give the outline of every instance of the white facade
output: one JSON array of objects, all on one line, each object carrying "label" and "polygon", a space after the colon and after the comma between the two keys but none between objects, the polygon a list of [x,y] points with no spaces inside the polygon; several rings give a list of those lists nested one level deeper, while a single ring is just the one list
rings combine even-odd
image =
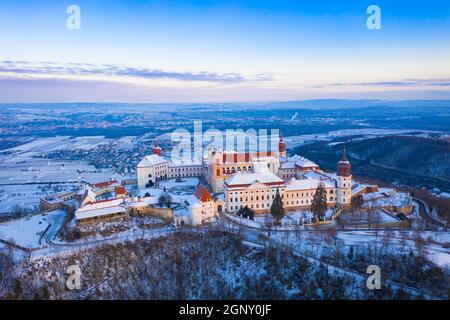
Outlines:
[{"label": "white facade", "polygon": [[206,178],[213,191],[217,193],[224,191],[224,181],[229,178],[239,173],[252,172],[254,171],[254,166],[258,166],[258,164],[263,163],[271,173],[277,174],[280,166],[279,158],[279,154],[273,151],[249,153],[245,152],[226,151],[222,152],[211,150],[209,153],[204,165]]},{"label": "white facade", "polygon": [[203,164],[191,163],[169,163],[168,168],[168,178],[171,179],[177,178],[181,178],[200,177],[204,175],[204,168]]},{"label": "white facade", "polygon": [[154,153],[153,155],[147,156],[138,164],[137,169],[138,188],[145,188],[155,184],[162,180],[179,178],[200,177],[204,175],[204,166],[200,163],[173,163]]},{"label": "white facade", "polygon": [[286,180],[294,178],[299,178],[300,175],[306,172],[315,171],[320,171],[320,167],[315,163],[303,157],[298,155],[294,155],[294,156],[286,158],[281,158],[282,160],[280,164],[280,168],[278,174],[281,178]]},{"label": "white facade", "polygon": [[308,208],[311,206],[313,198],[319,185],[322,184],[327,193],[327,205],[331,207],[335,206],[337,201],[337,189],[336,184],[332,181],[316,179],[301,179],[299,180],[292,180],[288,182],[285,190],[284,197],[283,201],[285,210],[295,210],[299,209]]},{"label": "white facade", "polygon": [[337,203],[342,206],[349,206],[351,203],[352,190],[351,185],[352,187],[352,177],[351,175],[345,176],[339,176],[338,174],[337,179]]},{"label": "white facade", "polygon": [[164,180],[168,178],[168,161],[158,155],[155,154],[144,157],[139,163],[137,167],[137,172],[138,188],[145,188],[155,184],[159,181]]},{"label": "white facade", "polygon": [[258,213],[270,212],[270,208],[275,197],[277,188],[282,196],[285,188],[284,181],[274,174],[270,172],[265,174],[255,173],[240,173],[226,180],[224,187],[224,200],[227,212],[236,213],[242,208],[246,206]]},{"label": "white facade", "polygon": [[216,207],[214,199],[205,187],[201,186],[196,190],[195,196],[187,197],[184,201],[185,207],[180,210],[174,210],[174,221],[176,225],[188,225],[195,226],[200,225],[207,220],[215,217],[216,213]]}]

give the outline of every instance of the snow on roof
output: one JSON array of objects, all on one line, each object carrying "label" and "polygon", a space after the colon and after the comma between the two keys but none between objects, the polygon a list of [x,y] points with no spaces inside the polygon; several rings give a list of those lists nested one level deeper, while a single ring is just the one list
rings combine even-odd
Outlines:
[{"label": "snow on roof", "polygon": [[157,154],[153,154],[151,155],[145,156],[139,163],[137,167],[149,167],[169,162]]},{"label": "snow on roof", "polygon": [[254,173],[261,174],[266,174],[270,173],[268,166],[268,163],[264,161],[260,162],[255,162],[253,163],[253,167]]},{"label": "snow on roof", "polygon": [[182,197],[182,201],[186,203],[188,207],[192,207],[194,204],[199,202],[198,198],[195,195],[191,194],[190,195],[186,195]]},{"label": "snow on roof", "polygon": [[[131,206],[137,206],[154,205],[158,203],[159,194],[158,194],[156,195],[155,195],[147,197],[143,197],[136,201],[131,202]],[[135,204],[137,205],[134,205]]]},{"label": "snow on roof", "polygon": [[363,190],[369,186],[368,184],[353,183],[352,186],[352,194],[356,194]]},{"label": "snow on roof", "polygon": [[239,173],[229,178],[225,181],[226,185],[231,187],[237,185],[249,185],[255,182],[259,182],[265,184],[282,184],[283,180],[276,175],[272,173],[258,174],[260,173]]},{"label": "snow on roof", "polygon": [[87,187],[85,190],[83,197],[83,200],[80,206],[82,207],[89,203],[92,203],[96,201],[96,195],[90,187]]},{"label": "snow on roof", "polygon": [[107,215],[114,214],[125,213],[126,211],[125,207],[119,206],[110,206],[112,207],[107,207],[93,210],[89,210],[81,212],[77,211],[75,213],[76,219],[78,220]]},{"label": "snow on roof", "polygon": [[43,197],[42,199],[49,203],[55,204],[53,203],[59,203],[63,201],[63,200],[56,196],[50,195],[51,196]]},{"label": "snow on roof", "polygon": [[282,162],[280,166],[283,169],[295,169],[295,162]]},{"label": "snow on roof", "polygon": [[302,179],[298,180],[292,180],[287,183],[286,190],[287,191],[305,190],[316,189],[320,183],[323,183],[325,188],[331,188],[335,187],[335,185],[325,180],[325,181],[318,179]]},{"label": "snow on roof", "polygon": [[295,163],[296,166],[303,167],[318,167],[318,165],[310,160],[299,155],[294,155],[294,156],[287,158],[285,164],[288,163]]},{"label": "snow on roof", "polygon": [[200,202],[198,201],[194,203],[191,207],[192,208],[202,208],[202,206]]},{"label": "snow on roof", "polygon": [[188,161],[178,160],[174,160],[174,162],[170,162],[168,165],[170,166],[168,167],[195,167],[193,166],[199,167],[203,166],[202,162],[196,161]]},{"label": "snow on roof", "polygon": [[91,203],[86,204],[85,206],[77,210],[81,212],[84,211],[99,209],[118,205],[123,204],[124,200],[122,199],[111,199],[109,200],[102,200]]},{"label": "snow on roof", "polygon": [[326,173],[322,171],[322,172],[313,171],[309,171],[309,172],[303,174],[303,178],[304,177],[308,179],[312,179],[329,180],[335,180],[335,178],[332,174]]},{"label": "snow on roof", "polygon": [[88,218],[105,215],[117,213],[122,213],[127,212],[123,205],[125,200],[121,199],[113,199],[111,200],[105,200],[89,203],[77,210],[75,214],[77,220]]},{"label": "snow on roof", "polygon": [[148,207],[148,203],[144,201],[134,201],[129,203],[129,207],[137,208],[142,207]]}]

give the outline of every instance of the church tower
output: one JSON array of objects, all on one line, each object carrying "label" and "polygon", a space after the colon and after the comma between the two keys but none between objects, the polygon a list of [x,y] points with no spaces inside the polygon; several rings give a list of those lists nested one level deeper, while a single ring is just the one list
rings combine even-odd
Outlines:
[{"label": "church tower", "polygon": [[337,204],[341,207],[349,207],[351,203],[351,196],[352,190],[351,186],[352,184],[351,165],[346,156],[346,148],[344,144],[343,154],[341,159],[337,165],[338,172],[337,177]]},{"label": "church tower", "polygon": [[218,152],[214,149],[213,150],[209,150],[208,154],[207,163],[207,180],[212,189],[213,193],[223,192],[223,185],[224,179],[223,172],[222,153]]},{"label": "church tower", "polygon": [[285,158],[286,158],[286,144],[283,139],[281,132],[280,133],[280,139],[278,147],[279,147],[279,155]]}]

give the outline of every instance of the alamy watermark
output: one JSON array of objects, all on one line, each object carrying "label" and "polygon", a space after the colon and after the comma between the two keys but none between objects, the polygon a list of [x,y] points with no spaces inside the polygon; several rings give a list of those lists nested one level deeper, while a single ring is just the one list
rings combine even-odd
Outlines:
[{"label": "alamy watermark", "polygon": [[366,271],[367,274],[370,274],[366,282],[366,285],[369,290],[380,289],[381,289],[381,269],[379,266],[375,265],[369,265]]},{"label": "alamy watermark", "polygon": [[69,275],[66,281],[66,285],[69,290],[80,290],[81,288],[81,270],[79,266],[77,265],[72,265],[67,268],[66,273]]},{"label": "alamy watermark", "polygon": [[237,157],[242,156],[246,153],[253,154],[259,152],[274,152],[278,150],[278,144],[280,140],[280,131],[277,129],[257,129],[250,128],[245,131],[242,129],[226,129],[224,132],[217,129],[209,129],[203,132],[203,126],[201,121],[194,121],[194,131],[191,132],[186,129],[177,129],[171,133],[171,143],[176,145],[172,148],[171,155],[171,159],[173,163],[201,162],[204,157],[211,151],[223,152],[224,151],[231,151],[235,152]]},{"label": "alamy watermark", "polygon": [[66,21],[66,26],[68,30],[80,30],[81,28],[81,10],[79,6],[77,5],[71,5],[67,7],[66,12],[69,16]]},{"label": "alamy watermark", "polygon": [[367,14],[369,14],[369,17],[367,18],[366,25],[369,30],[379,30],[382,28],[381,25],[381,10],[379,6],[377,5],[370,5],[367,9]]},{"label": "alamy watermark", "polygon": [[[66,12],[69,16],[66,21],[66,26],[68,30],[81,30],[81,8],[77,5],[73,4],[66,7]],[[377,5],[373,4],[368,6],[366,12],[369,16],[366,21],[366,27],[370,30],[379,30],[382,28],[381,23],[381,8]]]}]

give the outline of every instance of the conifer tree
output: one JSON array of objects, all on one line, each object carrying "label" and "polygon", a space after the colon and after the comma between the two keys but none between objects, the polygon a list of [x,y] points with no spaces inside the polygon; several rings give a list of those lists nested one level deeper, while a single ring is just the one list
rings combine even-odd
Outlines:
[{"label": "conifer tree", "polygon": [[279,189],[277,189],[275,197],[272,203],[271,208],[270,210],[272,215],[273,215],[276,220],[276,223],[279,224],[279,223],[284,216],[285,214],[283,206],[283,202],[280,194]]},{"label": "conifer tree", "polygon": [[315,218],[319,220],[323,219],[325,215],[327,208],[327,194],[325,189],[322,183],[320,184],[319,184],[313,197],[313,199],[311,205],[311,210],[314,215]]}]

